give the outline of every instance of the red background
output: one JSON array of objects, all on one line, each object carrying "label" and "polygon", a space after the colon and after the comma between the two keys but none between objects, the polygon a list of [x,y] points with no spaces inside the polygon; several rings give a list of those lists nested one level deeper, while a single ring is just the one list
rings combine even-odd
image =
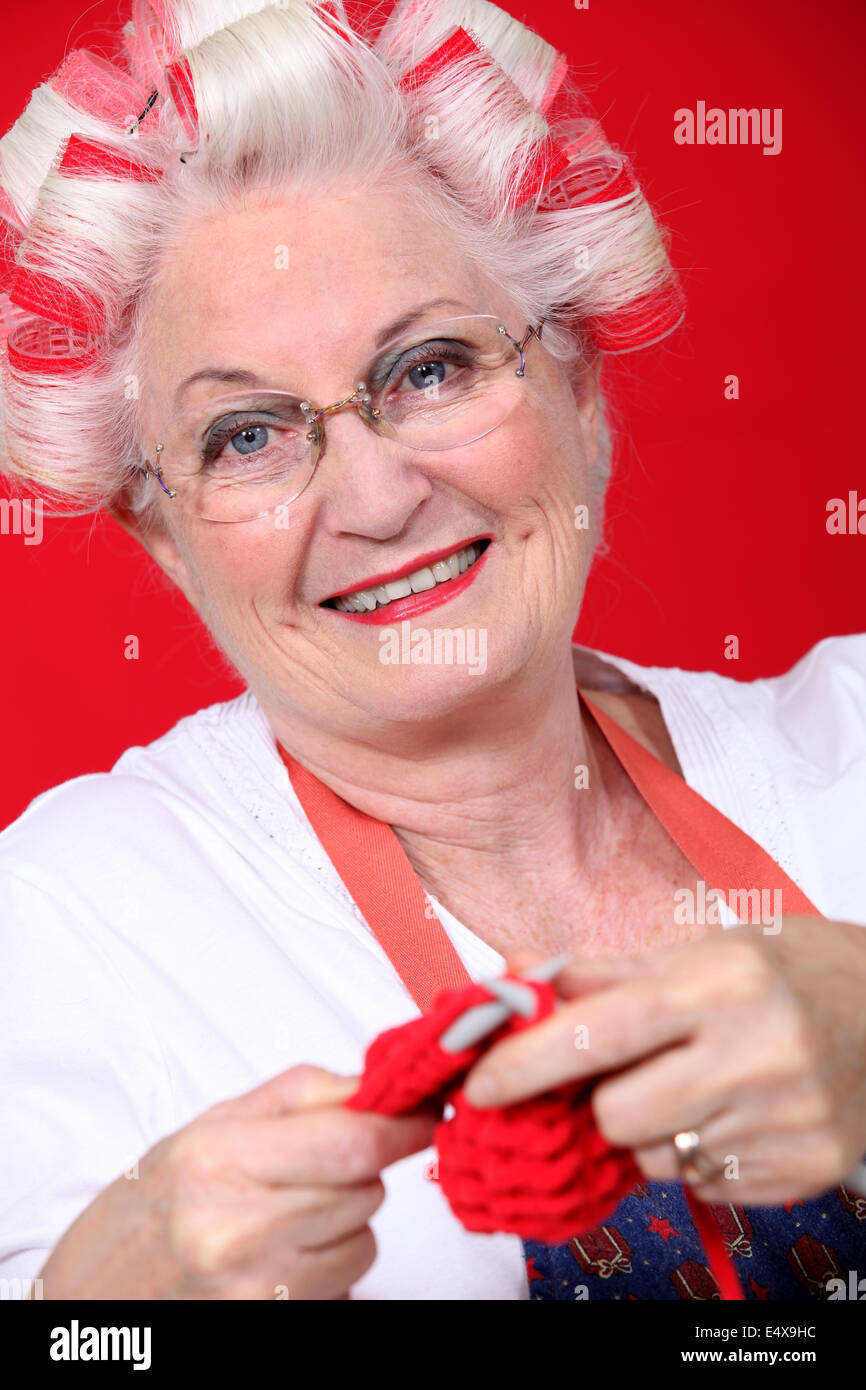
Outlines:
[{"label": "red background", "polygon": [[[577,636],[583,642],[651,664],[712,668],[743,680],[782,672],[823,636],[866,629],[866,537],[827,535],[826,501],[866,485],[862,460],[860,326],[865,319],[861,240],[864,223],[862,56],[866,16],[857,0],[731,0],[723,7],[684,6],[677,0],[593,0],[581,11],[569,0],[507,1],[505,9],[528,20],[576,64],[611,139],[631,156],[652,205],[672,232],[671,254],[683,274],[689,305],[687,324],[662,346],[620,360],[613,370],[629,432],[609,499],[609,554],[593,572]],[[46,521],[43,544],[25,547],[22,536],[0,536],[3,648],[7,663],[0,825],[7,823],[41,790],[80,773],[107,769],[126,747],[156,738],[182,715],[240,690],[183,598],[170,592],[149,561],[113,523],[100,520]],[[0,97],[0,129],[17,118],[30,92],[73,46],[109,47],[124,5],[97,2],[83,13],[83,0],[44,0],[37,8],[22,5],[2,19],[8,57]],[[783,152],[766,157],[759,146],[678,146],[673,141],[674,110],[707,106],[783,108]],[[740,377],[741,400],[724,400],[723,379],[732,372]],[[140,660],[124,660],[123,639],[132,632],[140,638]],[[727,634],[740,638],[739,661],[723,658]]]}]

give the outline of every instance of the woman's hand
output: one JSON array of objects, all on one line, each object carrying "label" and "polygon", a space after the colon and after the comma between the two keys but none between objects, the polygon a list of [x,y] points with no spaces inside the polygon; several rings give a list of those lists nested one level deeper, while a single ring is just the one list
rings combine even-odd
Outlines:
[{"label": "woman's hand", "polygon": [[342,1078],[309,1066],[299,1066],[279,1075],[250,1092],[214,1106],[184,1128],[159,1142],[140,1160],[137,1179],[120,1178],[100,1194],[66,1232],[41,1272],[46,1299],[334,1299],[344,1297],[375,1260],[375,1240],[368,1224],[384,1197],[381,1169],[431,1144],[435,1117],[395,1119],[345,1110],[340,1104],[357,1089],[357,1079]]},{"label": "woman's hand", "polygon": [[[697,1130],[703,1154],[718,1175],[693,1185],[697,1196],[714,1202],[773,1205],[816,1196],[844,1180],[866,1148],[866,928],[809,917],[786,918],[778,937],[744,924],[690,944],[627,956],[578,961],[559,976],[556,986],[566,1003],[544,1022],[492,1048],[471,1072],[464,1091],[471,1104],[507,1104],[567,1082],[602,1077],[593,1091],[593,1108],[600,1130],[611,1143],[632,1149],[648,1180],[677,1180],[678,1170],[672,1138],[679,1130]],[[509,957],[509,968],[517,972],[543,959],[532,950]],[[483,1092],[486,1081],[496,1082],[496,1094]]]}]

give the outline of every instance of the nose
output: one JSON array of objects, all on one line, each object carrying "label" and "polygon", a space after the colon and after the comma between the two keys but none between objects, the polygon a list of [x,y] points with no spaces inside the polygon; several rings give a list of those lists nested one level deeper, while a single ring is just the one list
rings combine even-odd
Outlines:
[{"label": "nose", "polygon": [[[340,414],[329,414],[316,472],[315,483],[322,501],[325,526],[335,535],[358,535],[379,540],[387,540],[399,535],[416,509],[433,494],[433,484],[419,465],[421,460],[433,457],[410,449],[365,421],[359,409],[342,409]],[[321,429],[326,420],[319,420],[318,424]]]}]

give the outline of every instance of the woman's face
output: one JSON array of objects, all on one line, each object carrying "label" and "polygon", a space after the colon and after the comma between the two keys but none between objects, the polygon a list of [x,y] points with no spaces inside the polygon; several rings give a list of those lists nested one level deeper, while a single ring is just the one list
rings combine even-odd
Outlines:
[{"label": "woman's face", "polygon": [[[499,428],[468,446],[421,452],[379,437],[352,408],[326,417],[326,446],[313,479],[291,505],[265,517],[227,524],[203,519],[159,491],[162,525],[144,542],[192,603],[270,715],[305,718],[349,731],[447,715],[522,672],[530,676],[570,641],[591,556],[590,532],[575,525],[575,507],[589,503],[589,469],[596,456],[594,380],[578,405],[566,369],[531,339],[517,405]],[[195,224],[165,259],[155,283],[145,330],[147,373],[141,392],[145,438],[162,439],[178,387],[188,376],[208,369],[253,372],[264,387],[296,393],[323,407],[347,397],[386,327],[417,308],[413,329],[459,315],[492,314],[519,340],[528,327],[504,293],[481,281],[476,269],[457,255],[447,234],[404,195],[350,190],[224,212]],[[366,623],[322,602],[379,578],[422,568],[431,555],[454,553],[478,536],[490,541],[473,577],[438,585],[415,618],[396,605],[387,625]],[[408,615],[412,634],[426,628],[434,657],[426,663],[416,637],[414,660],[388,660],[382,634],[400,633]],[[181,401],[185,410],[232,391],[225,381],[202,379],[188,388]],[[464,663],[458,639],[436,663],[435,630],[464,635]]]}]

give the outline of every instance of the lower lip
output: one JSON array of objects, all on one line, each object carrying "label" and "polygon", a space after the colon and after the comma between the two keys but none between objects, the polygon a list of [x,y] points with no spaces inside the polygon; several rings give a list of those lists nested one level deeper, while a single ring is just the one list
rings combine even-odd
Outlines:
[{"label": "lower lip", "polygon": [[336,609],[324,610],[355,623],[373,626],[384,626],[400,620],[418,616],[441,606],[455,598],[469,587],[483,566],[493,545],[492,540],[472,567],[457,579],[437,584],[435,588],[411,595],[365,614],[355,614]]}]

